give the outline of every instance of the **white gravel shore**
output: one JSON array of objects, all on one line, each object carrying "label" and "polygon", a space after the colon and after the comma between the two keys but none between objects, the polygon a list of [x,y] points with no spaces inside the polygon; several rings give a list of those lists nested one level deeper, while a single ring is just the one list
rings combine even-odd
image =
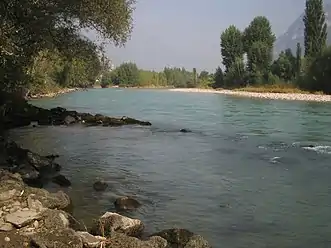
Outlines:
[{"label": "white gravel shore", "polygon": [[202,93],[207,93],[222,94],[240,96],[244,97],[259,98],[267,99],[284,100],[294,100],[305,101],[326,102],[331,102],[331,95],[306,94],[292,93],[266,93],[248,92],[244,91],[224,90],[200,89],[190,88],[179,88],[177,89],[169,89],[169,91],[185,92]]}]

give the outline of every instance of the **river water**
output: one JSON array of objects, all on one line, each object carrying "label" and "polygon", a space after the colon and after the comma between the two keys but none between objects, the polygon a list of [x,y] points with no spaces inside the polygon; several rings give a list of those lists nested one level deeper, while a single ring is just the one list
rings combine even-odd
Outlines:
[{"label": "river water", "polygon": [[[131,195],[138,199],[144,207],[127,215],[144,220],[148,232],[175,227],[185,228],[202,235],[215,247],[290,248],[331,247],[331,104],[253,99],[215,94],[171,92],[162,90],[95,89],[84,92],[75,92],[52,99],[34,100],[35,105],[46,107],[60,106],[73,110],[117,116],[128,116],[153,122],[151,127],[56,127],[22,128],[11,131],[11,137],[22,145],[42,154],[55,153],[62,155],[57,162],[63,165],[63,172],[72,182],[72,187],[64,189],[72,198],[75,208],[74,215],[88,226],[93,220],[106,211],[114,211],[113,202],[119,196]],[[106,192],[98,193],[93,191],[92,185],[100,177],[110,184]],[[53,191],[61,188],[51,183],[45,187]],[[193,133],[179,133],[180,128],[189,128]]]}]

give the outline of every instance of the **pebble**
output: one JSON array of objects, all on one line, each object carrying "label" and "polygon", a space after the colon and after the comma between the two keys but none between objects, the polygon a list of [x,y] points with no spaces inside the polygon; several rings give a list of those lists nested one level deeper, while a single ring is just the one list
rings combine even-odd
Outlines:
[{"label": "pebble", "polygon": [[331,95],[306,94],[298,93],[266,93],[250,92],[246,91],[224,90],[219,90],[199,89],[170,89],[170,91],[187,92],[193,92],[214,93],[230,95],[241,96],[255,98],[269,99],[280,100],[298,100],[305,101],[326,102],[331,102]]},{"label": "pebble", "polygon": [[23,208],[22,211],[29,211],[29,208]]},{"label": "pebble", "polygon": [[7,242],[10,242],[10,238],[9,237],[5,237],[5,239],[3,239]]}]

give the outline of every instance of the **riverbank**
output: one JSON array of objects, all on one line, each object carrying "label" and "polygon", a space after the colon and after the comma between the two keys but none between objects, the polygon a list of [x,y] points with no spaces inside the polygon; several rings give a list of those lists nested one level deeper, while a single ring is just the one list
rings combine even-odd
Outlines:
[{"label": "riverbank", "polygon": [[62,88],[62,89],[54,91],[47,93],[43,93],[28,95],[27,99],[31,100],[33,99],[48,98],[52,98],[63,94],[70,93],[75,91],[84,90],[83,88]]},{"label": "riverbank", "polygon": [[96,220],[91,228],[88,229],[71,215],[72,204],[68,195],[62,191],[51,193],[43,189],[31,187],[25,184],[22,178],[19,174],[14,174],[4,170],[0,170],[0,247],[7,248],[27,247],[40,248],[46,247],[77,248],[94,248],[98,247],[107,248],[169,248],[173,247],[194,248],[209,248],[211,247],[204,238],[189,231],[184,229],[167,229],[160,232],[149,235],[143,239],[144,224],[138,219],[129,218],[114,212],[107,212]]},{"label": "riverbank", "polygon": [[265,99],[280,100],[290,100],[303,101],[326,102],[331,102],[331,95],[314,94],[304,93],[267,93],[255,92],[236,90],[226,90],[222,89],[218,90],[210,89],[183,88],[179,88],[175,89],[169,89],[169,91],[179,92],[198,93],[203,93],[222,94],[242,97],[257,98]]}]

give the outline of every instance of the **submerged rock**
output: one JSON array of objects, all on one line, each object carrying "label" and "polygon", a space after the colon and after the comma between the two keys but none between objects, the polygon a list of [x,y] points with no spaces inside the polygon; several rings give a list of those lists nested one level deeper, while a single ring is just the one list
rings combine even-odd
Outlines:
[{"label": "submerged rock", "polygon": [[71,182],[64,176],[62,175],[58,175],[56,176],[55,176],[52,178],[52,182],[59,185],[60,186],[64,187],[68,187],[71,186]]},{"label": "submerged rock", "polygon": [[98,221],[93,228],[92,227],[91,233],[95,235],[108,236],[110,236],[114,231],[117,232],[125,234],[129,236],[138,237],[140,236],[144,228],[143,224],[140,220],[136,219],[132,219],[118,214],[110,212],[106,212]]},{"label": "submerged rock", "polygon": [[188,133],[193,132],[191,130],[187,129],[183,128],[185,129],[180,129],[180,132],[183,133]]},{"label": "submerged rock", "polygon": [[121,197],[117,199],[116,200],[114,203],[115,208],[119,211],[126,210],[134,210],[140,207],[141,205],[142,204],[135,199],[130,197]]},{"label": "submerged rock", "polygon": [[107,189],[108,185],[107,183],[101,180],[102,181],[98,181],[93,184],[93,186],[94,190],[99,191],[103,191]]}]

